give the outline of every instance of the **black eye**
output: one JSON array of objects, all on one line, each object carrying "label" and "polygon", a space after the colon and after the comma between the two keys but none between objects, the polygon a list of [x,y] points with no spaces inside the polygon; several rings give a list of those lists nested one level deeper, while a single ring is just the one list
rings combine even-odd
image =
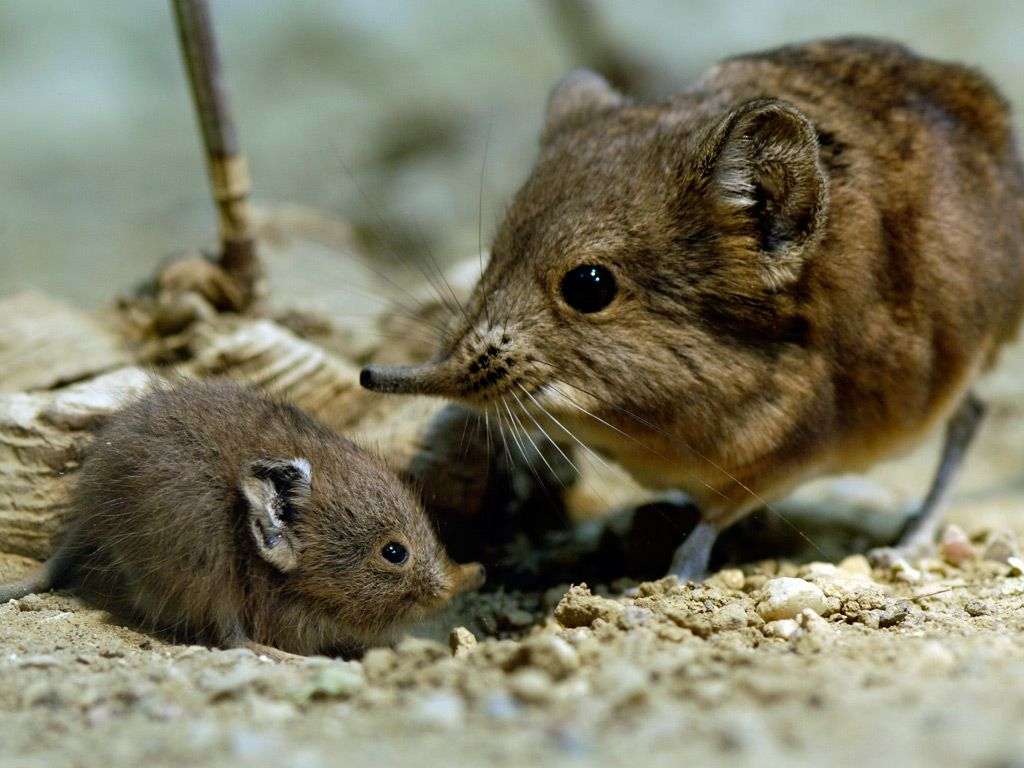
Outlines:
[{"label": "black eye", "polygon": [[615,279],[611,272],[604,267],[595,265],[584,265],[575,268],[566,273],[561,282],[561,292],[567,304],[583,313],[597,312],[610,304],[615,295],[617,288]]},{"label": "black eye", "polygon": [[381,551],[381,555],[389,562],[396,565],[402,565],[407,561],[409,556],[406,548],[401,544],[392,540],[384,546]]}]

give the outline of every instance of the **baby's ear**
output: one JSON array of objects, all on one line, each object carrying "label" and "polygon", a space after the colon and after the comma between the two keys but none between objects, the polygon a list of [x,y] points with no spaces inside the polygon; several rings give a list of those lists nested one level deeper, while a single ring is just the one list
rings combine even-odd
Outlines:
[{"label": "baby's ear", "polygon": [[279,571],[288,572],[297,568],[301,548],[292,526],[297,514],[297,503],[309,499],[311,492],[311,465],[306,459],[262,456],[245,463],[242,468],[240,488],[247,507],[247,524],[257,550],[262,557]]},{"label": "baby's ear", "polygon": [[819,145],[814,125],[799,109],[783,101],[765,98],[747,102],[731,112],[723,121],[719,130],[713,174],[720,202],[726,211],[743,217],[753,236],[769,281],[777,286],[786,283],[799,272],[806,245],[823,229],[828,199],[828,184],[819,161]]},{"label": "baby's ear", "polygon": [[625,103],[626,99],[602,77],[589,69],[578,69],[567,74],[555,87],[549,97],[542,138],[542,142],[546,141],[561,130],[580,123],[600,113],[620,106]]}]

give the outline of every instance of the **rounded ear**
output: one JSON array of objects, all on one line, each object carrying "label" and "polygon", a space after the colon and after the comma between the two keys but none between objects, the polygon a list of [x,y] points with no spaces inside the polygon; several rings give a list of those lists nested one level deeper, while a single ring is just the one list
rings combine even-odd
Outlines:
[{"label": "rounded ear", "polygon": [[803,113],[791,104],[775,99],[758,99],[746,103],[729,113],[716,133],[719,143],[713,173],[720,204],[728,214],[738,215],[750,226],[762,259],[768,281],[776,288],[796,278],[807,247],[823,231],[828,201],[828,183],[819,160],[819,144],[815,127]]},{"label": "rounded ear", "polygon": [[247,507],[247,523],[257,551],[270,565],[283,572],[288,572],[297,568],[301,547],[292,526],[297,515],[296,502],[308,499],[311,493],[311,465],[304,458],[260,457],[249,461],[242,467],[240,488]]},{"label": "rounded ear", "polygon": [[546,140],[563,129],[576,124],[599,113],[625,104],[626,99],[601,76],[589,69],[579,69],[571,72],[562,78],[549,96],[542,141]]}]

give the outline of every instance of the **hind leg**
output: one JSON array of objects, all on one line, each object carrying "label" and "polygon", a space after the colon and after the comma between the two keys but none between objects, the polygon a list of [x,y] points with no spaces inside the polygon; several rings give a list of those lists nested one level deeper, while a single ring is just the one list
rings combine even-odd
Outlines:
[{"label": "hind leg", "polygon": [[947,424],[940,462],[930,488],[922,504],[916,513],[909,518],[895,547],[875,549],[869,554],[872,560],[882,564],[890,564],[899,559],[919,555],[933,544],[943,515],[948,504],[950,489],[961,468],[964,457],[983,419],[986,405],[972,392],[968,392]]}]

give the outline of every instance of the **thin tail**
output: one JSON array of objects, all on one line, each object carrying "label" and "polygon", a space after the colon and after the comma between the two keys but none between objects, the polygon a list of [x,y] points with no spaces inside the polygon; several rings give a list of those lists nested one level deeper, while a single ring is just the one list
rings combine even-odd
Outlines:
[{"label": "thin tail", "polygon": [[19,580],[0,584],[0,603],[5,603],[10,600],[20,598],[33,593],[47,591],[61,584],[69,570],[72,560],[71,547],[64,542],[48,559],[37,568]]}]

